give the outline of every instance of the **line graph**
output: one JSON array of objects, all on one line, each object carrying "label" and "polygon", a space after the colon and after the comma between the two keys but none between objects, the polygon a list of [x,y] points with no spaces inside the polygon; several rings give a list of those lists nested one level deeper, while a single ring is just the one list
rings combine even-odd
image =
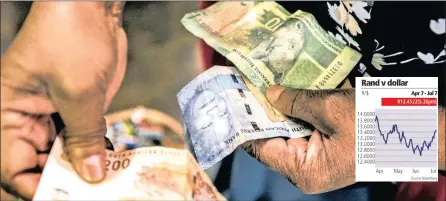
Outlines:
[{"label": "line graph", "polygon": [[[436,155],[432,154],[437,152],[436,135],[437,134],[436,119],[437,114],[435,109],[426,109],[422,110],[409,108],[407,109],[376,109],[375,112],[375,150],[386,149],[388,150],[384,152],[379,151],[375,153],[375,167],[436,167]],[[400,154],[395,154],[396,151]]]},{"label": "line graph", "polygon": [[384,134],[381,129],[378,116],[375,117],[375,122],[377,123],[377,127],[378,131],[385,143],[386,145],[388,142],[389,135],[394,134],[394,133],[398,134],[398,138],[401,144],[404,141],[406,148],[411,148],[414,154],[415,154],[418,149],[418,151],[420,156],[422,156],[422,153],[425,147],[429,150],[429,149],[434,141],[436,134],[437,130],[434,131],[432,136],[429,142],[425,141],[422,142],[422,146],[416,145],[414,148],[413,140],[411,139],[407,140],[404,134],[404,131],[399,132],[397,124],[393,125],[391,130],[388,133]]},{"label": "line graph", "polygon": [[356,134],[355,144],[356,162],[356,181],[401,181],[438,181],[438,140],[439,136],[438,125],[438,78],[414,77],[356,77],[355,106],[356,112],[355,116]]}]

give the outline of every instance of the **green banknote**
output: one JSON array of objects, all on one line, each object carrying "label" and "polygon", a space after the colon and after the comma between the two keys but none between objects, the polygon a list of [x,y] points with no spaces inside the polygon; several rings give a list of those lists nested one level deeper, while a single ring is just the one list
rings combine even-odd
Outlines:
[{"label": "green banknote", "polygon": [[186,14],[182,20],[182,24],[195,35],[205,40],[207,44],[230,60],[249,80],[256,87],[264,94],[267,87],[271,85],[280,85],[293,88],[322,89],[334,88],[339,85],[361,58],[361,54],[338,41],[327,33],[318,23],[312,14],[299,10],[292,14],[275,2],[219,2],[206,9]]}]

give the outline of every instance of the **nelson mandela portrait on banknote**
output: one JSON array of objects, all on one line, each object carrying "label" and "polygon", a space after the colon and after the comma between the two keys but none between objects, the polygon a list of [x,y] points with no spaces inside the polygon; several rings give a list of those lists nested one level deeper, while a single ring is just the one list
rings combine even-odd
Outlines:
[{"label": "nelson mandela portrait on banknote", "polygon": [[[243,81],[240,76],[228,75],[218,75],[204,79],[193,88],[183,91],[181,96],[184,101],[184,119],[187,125],[188,133],[192,133],[195,135],[189,136],[191,143],[195,145],[194,148],[195,155],[199,161],[210,163],[220,158],[226,148],[225,141],[234,136],[236,131],[234,127],[234,123],[235,119],[232,119],[237,111],[234,111],[228,98],[225,88],[242,88],[246,90],[246,86],[242,85]],[[233,81],[235,78],[236,82]]]},{"label": "nelson mandela portrait on banknote", "polygon": [[187,133],[186,138],[190,149],[195,155],[200,166],[205,169],[209,168],[235,150],[236,147],[249,140],[281,136],[288,137],[294,137],[306,135],[309,133],[301,126],[288,119],[282,119],[282,121],[271,121],[262,105],[250,89],[245,81],[247,81],[235,67],[215,66],[200,75],[188,84],[179,92],[177,96],[183,115]]}]

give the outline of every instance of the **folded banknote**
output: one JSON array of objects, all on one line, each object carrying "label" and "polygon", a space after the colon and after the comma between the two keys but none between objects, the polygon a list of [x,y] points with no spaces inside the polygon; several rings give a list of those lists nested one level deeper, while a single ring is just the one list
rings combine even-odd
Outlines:
[{"label": "folded banknote", "polygon": [[342,82],[361,58],[361,54],[338,41],[327,33],[318,23],[312,14],[299,10],[292,14],[274,1],[257,2],[259,1],[238,2],[226,1],[216,3],[206,9],[186,14],[182,20],[182,24],[192,33],[201,38],[209,45],[228,59],[264,94],[267,87],[278,84],[293,88],[322,89],[334,88]]},{"label": "folded banknote", "polygon": [[287,118],[282,121],[271,121],[267,114],[267,110],[264,109],[263,102],[260,102],[250,90],[248,86],[249,80],[243,79],[243,75],[234,67],[218,66],[214,66],[198,76],[184,87],[177,95],[187,130],[186,135],[188,146],[195,155],[200,166],[205,169],[210,167],[215,164],[234,151],[238,146],[247,141],[281,136],[284,137],[295,138],[307,136],[311,134],[311,130],[302,125],[288,119]]},{"label": "folded banknote", "polygon": [[120,152],[107,151],[106,162],[106,179],[102,182],[98,184],[90,184],[82,180],[74,170],[63,152],[62,144],[60,138],[57,139],[53,146],[42,174],[35,196],[33,200],[38,201],[58,200],[60,201],[77,200],[104,200],[113,201],[152,200],[201,200],[205,201],[212,200],[227,200],[216,189],[210,179],[202,170],[192,156],[189,151],[171,148],[159,147],[140,148],[132,150]]}]

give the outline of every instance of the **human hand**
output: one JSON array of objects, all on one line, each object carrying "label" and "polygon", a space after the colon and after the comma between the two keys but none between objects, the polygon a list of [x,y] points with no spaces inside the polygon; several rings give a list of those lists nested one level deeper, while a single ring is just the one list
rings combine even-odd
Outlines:
[{"label": "human hand", "polygon": [[355,138],[354,89],[316,90],[294,89],[285,88],[280,86],[274,86],[267,89],[267,97],[274,107],[285,114],[289,116],[301,119],[313,125],[315,129],[309,140],[302,138],[293,139],[273,138],[250,141],[243,144],[244,149],[273,170],[283,175],[304,192],[310,194],[326,192],[344,187],[355,182]]},{"label": "human hand", "polygon": [[99,182],[105,177],[105,140],[106,126],[103,115],[120,86],[124,76],[127,56],[127,39],[122,26],[123,2],[34,2],[24,24],[16,38],[1,59],[1,187],[25,199],[31,199],[34,194],[52,141],[56,134],[50,114],[58,112],[65,123],[64,145],[74,168],[81,177],[89,182]]}]

